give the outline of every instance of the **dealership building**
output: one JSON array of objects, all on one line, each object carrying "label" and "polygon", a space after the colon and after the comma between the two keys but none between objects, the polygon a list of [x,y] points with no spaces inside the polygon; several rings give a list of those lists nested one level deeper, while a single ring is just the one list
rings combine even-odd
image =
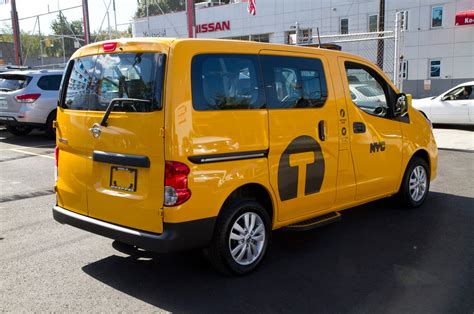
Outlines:
[{"label": "dealership building", "polygon": [[[403,60],[399,66],[403,82],[403,91],[421,97],[439,94],[452,86],[474,79],[474,0],[385,0],[384,17],[384,31],[395,30],[396,15],[403,20],[401,25],[403,38],[400,56]],[[194,30],[197,38],[218,38],[248,40],[285,44],[295,44],[295,28],[298,28],[299,38],[298,43],[317,43],[317,30],[322,38],[328,35],[369,33],[380,31],[380,0],[354,0],[350,1],[330,0],[255,0],[256,15],[248,14],[248,1],[236,0],[229,4],[221,5],[218,0],[213,0],[205,3],[197,3],[195,13],[196,26]],[[186,11],[135,19],[133,23],[133,37],[188,37],[188,28]],[[394,48],[391,46],[385,46],[386,51]],[[357,50],[351,51],[344,49],[357,54]]]}]

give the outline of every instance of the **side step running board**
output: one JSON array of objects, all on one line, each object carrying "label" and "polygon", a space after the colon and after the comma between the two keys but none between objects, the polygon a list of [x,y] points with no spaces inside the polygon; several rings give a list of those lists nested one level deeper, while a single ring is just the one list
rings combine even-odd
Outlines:
[{"label": "side step running board", "polygon": [[289,231],[305,231],[309,230],[326,225],[333,222],[337,221],[341,219],[341,214],[338,212],[332,212],[319,216],[287,226],[282,228],[282,230]]}]

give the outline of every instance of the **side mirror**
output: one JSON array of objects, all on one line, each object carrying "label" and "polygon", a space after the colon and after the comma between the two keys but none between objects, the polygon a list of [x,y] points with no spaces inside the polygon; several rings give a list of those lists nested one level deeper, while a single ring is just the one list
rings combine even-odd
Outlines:
[{"label": "side mirror", "polygon": [[411,103],[411,96],[410,94],[408,98],[407,95],[403,93],[399,93],[401,94],[397,94],[396,100],[394,108],[394,115],[397,116],[402,116],[407,113],[408,109],[409,103]]}]

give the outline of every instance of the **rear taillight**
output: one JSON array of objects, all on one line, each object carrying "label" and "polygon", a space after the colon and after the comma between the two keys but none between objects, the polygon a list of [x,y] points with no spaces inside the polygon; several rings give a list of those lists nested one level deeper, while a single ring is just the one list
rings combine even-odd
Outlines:
[{"label": "rear taillight", "polygon": [[40,93],[33,93],[31,94],[24,94],[15,96],[16,101],[22,103],[31,103],[37,100],[41,95]]},{"label": "rear taillight", "polygon": [[190,171],[189,167],[183,163],[171,161],[166,161],[165,166],[165,176],[164,199],[164,206],[176,206],[181,204],[188,200],[191,196],[191,192],[188,188],[188,175]]},{"label": "rear taillight", "polygon": [[58,177],[58,168],[59,152],[59,148],[57,145],[55,148],[54,154],[55,152],[55,180],[57,183]]}]

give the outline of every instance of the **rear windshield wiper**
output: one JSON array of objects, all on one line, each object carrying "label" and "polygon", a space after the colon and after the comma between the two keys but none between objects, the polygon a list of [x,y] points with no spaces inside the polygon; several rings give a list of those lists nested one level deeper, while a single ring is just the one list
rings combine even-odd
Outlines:
[{"label": "rear windshield wiper", "polygon": [[135,102],[147,103],[151,103],[151,100],[142,99],[130,98],[115,98],[110,101],[110,102],[106,109],[106,111],[100,123],[100,125],[106,127],[107,125],[107,120],[111,112],[115,107],[116,105],[121,103],[124,104],[129,103],[133,104]]},{"label": "rear windshield wiper", "polygon": [[3,91],[8,92],[13,90],[14,89],[4,88],[0,88],[0,91]]}]

